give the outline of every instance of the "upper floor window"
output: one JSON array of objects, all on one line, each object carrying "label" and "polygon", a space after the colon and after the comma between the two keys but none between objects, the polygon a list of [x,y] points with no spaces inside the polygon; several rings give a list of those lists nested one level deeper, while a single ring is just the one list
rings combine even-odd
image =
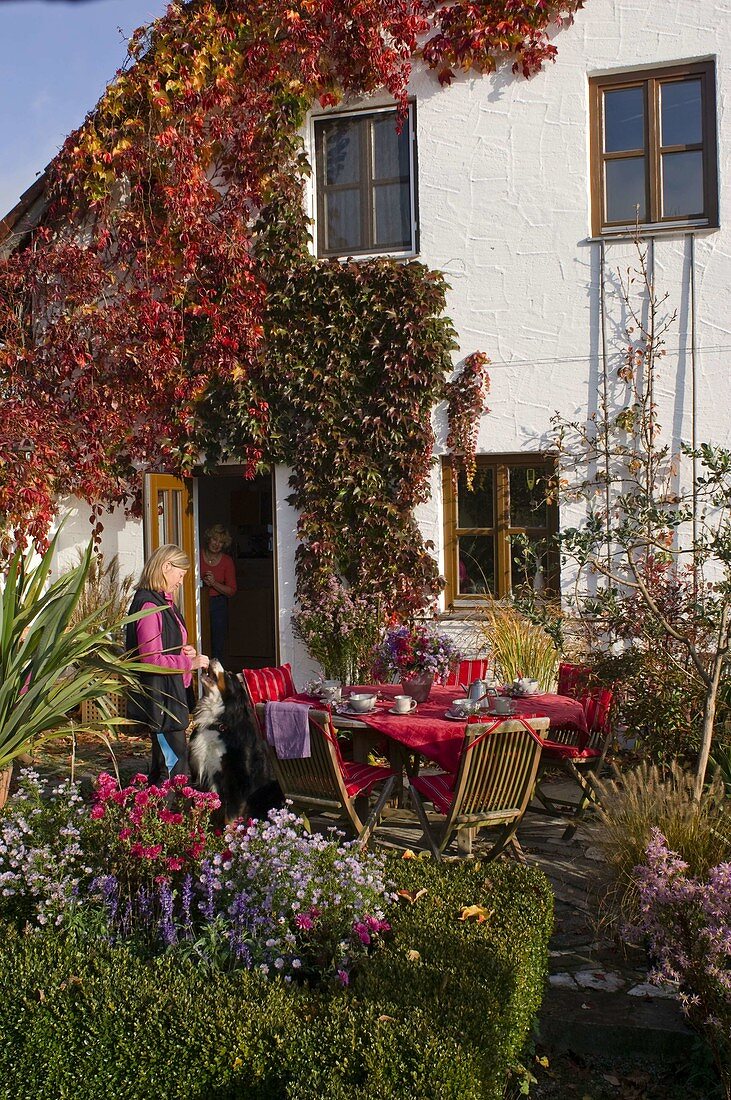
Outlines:
[{"label": "upper floor window", "polygon": [[595,78],[590,80],[593,234],[627,231],[639,223],[642,227],[711,226],[718,225],[717,168],[714,65],[711,61]]},{"label": "upper floor window", "polygon": [[412,106],[399,134],[397,130],[397,112],[392,109],[346,115],[334,115],[315,120],[316,189],[317,193],[317,252],[319,256],[345,256],[379,253],[409,253],[416,251],[414,127]]},{"label": "upper floor window", "polygon": [[444,464],[445,529],[447,600],[449,606],[487,597],[506,598],[519,589],[529,587],[538,595],[558,592],[559,565],[554,536],[558,530],[558,509],[549,491],[555,474],[555,462],[535,453],[530,455],[480,456],[471,490],[462,474],[454,487],[451,468]]}]

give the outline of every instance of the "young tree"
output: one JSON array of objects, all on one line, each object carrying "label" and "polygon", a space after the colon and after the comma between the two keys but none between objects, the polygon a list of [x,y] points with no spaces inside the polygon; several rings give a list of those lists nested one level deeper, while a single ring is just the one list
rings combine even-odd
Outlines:
[{"label": "young tree", "polygon": [[626,316],[626,352],[613,380],[605,374],[599,392],[598,411],[585,422],[553,417],[560,468],[558,492],[565,502],[585,500],[589,511],[582,526],[565,529],[561,535],[562,552],[577,570],[575,606],[585,623],[590,622],[607,647],[614,641],[653,648],[683,676],[688,690],[700,686],[702,713],[696,769],[695,796],[701,795],[714,734],[719,688],[727,665],[731,635],[731,451],[709,444],[672,446],[658,420],[657,382],[666,351],[665,338],[677,318],[668,308],[668,294],[659,294],[648,268],[646,249],[637,241],[638,268],[619,275],[619,294]]}]

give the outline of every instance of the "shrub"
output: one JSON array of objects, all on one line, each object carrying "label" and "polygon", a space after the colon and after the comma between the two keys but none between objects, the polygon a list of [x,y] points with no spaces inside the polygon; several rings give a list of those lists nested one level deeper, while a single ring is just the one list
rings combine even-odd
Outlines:
[{"label": "shrub", "polygon": [[659,829],[652,829],[652,838],[646,850],[646,864],[635,868],[638,885],[640,911],[635,932],[647,938],[656,966],[653,977],[657,982],[670,981],[680,983],[682,1005],[692,1024],[707,1039],[722,1080],[726,1097],[731,1097],[731,972],[728,967],[731,956],[731,863],[726,862],[709,869],[706,881],[690,876],[688,864],[669,848],[666,840]]},{"label": "shrub", "polygon": [[681,854],[694,874],[704,875],[711,867],[727,858],[731,850],[731,821],[724,798],[724,784],[716,777],[698,802],[693,799],[694,776],[675,761],[667,770],[645,763],[616,780],[598,781],[601,804],[595,821],[589,827],[593,840],[603,851],[607,866],[607,876],[599,900],[600,917],[619,934],[624,923],[633,923],[638,913],[639,896],[635,868],[642,863],[653,826],[657,826],[668,839],[670,846]]},{"label": "shrub", "polygon": [[[264,979],[257,971],[240,971],[211,976],[175,951],[145,962],[126,946],[80,943],[71,937],[5,935],[0,957],[0,1100],[49,1100],[64,1096],[85,1100],[108,1094],[119,1100],[146,1100],[164,1095],[171,1100],[346,1100],[499,1100],[540,1001],[551,925],[551,890],[540,871],[515,865],[447,864],[391,859],[386,870],[402,893],[386,913],[394,929],[346,989]],[[466,906],[482,906],[473,918],[460,919]]]}]

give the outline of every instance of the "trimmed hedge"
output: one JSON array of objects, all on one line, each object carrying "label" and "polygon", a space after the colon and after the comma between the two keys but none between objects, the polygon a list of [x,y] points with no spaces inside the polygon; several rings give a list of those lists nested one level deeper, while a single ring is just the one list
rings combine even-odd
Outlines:
[{"label": "trimmed hedge", "polygon": [[[427,892],[413,903],[402,897],[392,914],[393,934],[345,991],[311,990],[243,972],[210,975],[175,952],[147,961],[128,948],[82,943],[51,933],[22,935],[6,930],[0,960],[0,1100],[161,1100],[445,1100],[499,1100],[541,1000],[552,920],[552,895],[541,872],[514,864],[451,864],[395,860],[388,867],[398,889]],[[485,920],[459,920],[462,906],[480,905],[493,914]]]}]

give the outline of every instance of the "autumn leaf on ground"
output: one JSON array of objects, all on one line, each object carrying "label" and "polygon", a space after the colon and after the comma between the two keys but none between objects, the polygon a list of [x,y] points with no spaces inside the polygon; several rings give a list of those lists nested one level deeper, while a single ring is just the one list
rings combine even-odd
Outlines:
[{"label": "autumn leaf on ground", "polygon": [[459,919],[463,921],[474,919],[479,923],[485,922],[492,916],[494,911],[490,910],[478,905],[462,907]]},{"label": "autumn leaf on ground", "polygon": [[406,952],[406,956],[407,960],[413,962],[417,962],[421,960],[421,956],[419,952],[413,949],[411,949]]},{"label": "autumn leaf on ground", "polygon": [[407,860],[411,860],[416,859],[416,855],[414,851],[410,849],[405,849],[402,855],[402,859]]},{"label": "autumn leaf on ground", "polygon": [[428,892],[425,888],[421,888],[421,889],[414,891],[404,889],[397,892],[399,898],[413,905],[418,900]]}]

